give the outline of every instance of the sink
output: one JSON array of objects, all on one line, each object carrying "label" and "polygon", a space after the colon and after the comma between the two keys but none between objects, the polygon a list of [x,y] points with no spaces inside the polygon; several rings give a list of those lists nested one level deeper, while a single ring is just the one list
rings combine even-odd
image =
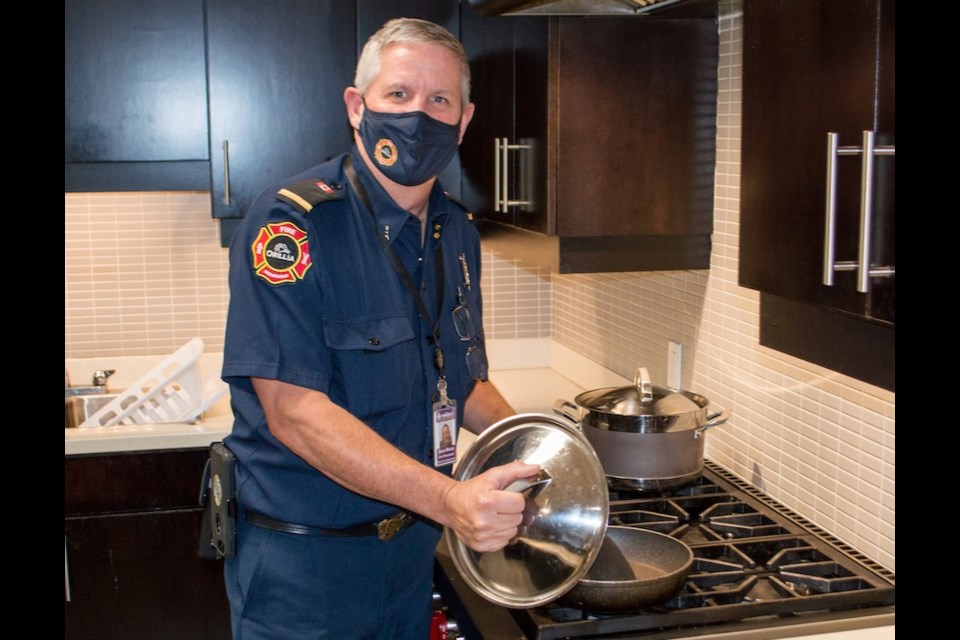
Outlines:
[{"label": "sink", "polygon": [[92,391],[85,393],[65,395],[65,428],[76,428],[89,417],[118,396],[120,392],[103,393],[103,388],[99,387],[97,392]]}]

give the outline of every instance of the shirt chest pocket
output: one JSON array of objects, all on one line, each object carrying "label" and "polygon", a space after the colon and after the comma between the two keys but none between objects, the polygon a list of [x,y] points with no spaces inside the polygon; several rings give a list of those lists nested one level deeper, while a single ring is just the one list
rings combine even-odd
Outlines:
[{"label": "shirt chest pocket", "polygon": [[397,313],[342,320],[325,319],[323,327],[326,344],[331,349],[334,368],[330,390],[331,397],[362,420],[373,420],[394,412],[404,411],[413,400],[413,385],[421,381],[420,358],[415,334],[408,318]]}]

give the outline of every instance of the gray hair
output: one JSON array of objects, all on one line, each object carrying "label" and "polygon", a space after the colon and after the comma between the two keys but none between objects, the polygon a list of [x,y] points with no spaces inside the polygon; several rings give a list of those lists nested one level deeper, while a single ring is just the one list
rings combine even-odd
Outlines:
[{"label": "gray hair", "polygon": [[461,100],[463,105],[468,105],[470,96],[470,71],[468,57],[461,43],[447,30],[441,26],[429,21],[412,18],[398,18],[389,21],[378,31],[368,39],[361,53],[356,70],[354,84],[363,96],[379,73],[383,48],[390,45],[401,43],[435,44],[443,47],[454,53],[460,62]]}]

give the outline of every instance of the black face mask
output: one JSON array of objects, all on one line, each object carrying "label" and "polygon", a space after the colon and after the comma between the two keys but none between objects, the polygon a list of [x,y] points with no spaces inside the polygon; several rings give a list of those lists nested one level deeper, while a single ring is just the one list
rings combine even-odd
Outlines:
[{"label": "black face mask", "polygon": [[366,108],[359,127],[360,137],[366,151],[380,171],[393,181],[406,186],[420,185],[439,174],[449,163],[456,152],[459,144],[460,129],[458,125],[450,125],[435,119],[420,111],[401,113],[379,113]]}]

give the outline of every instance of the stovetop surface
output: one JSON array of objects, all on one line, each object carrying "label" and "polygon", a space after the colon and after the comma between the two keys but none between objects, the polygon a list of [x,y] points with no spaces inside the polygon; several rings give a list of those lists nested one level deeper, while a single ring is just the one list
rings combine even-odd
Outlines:
[{"label": "stovetop surface", "polygon": [[682,633],[671,635],[669,630],[725,630],[791,624],[893,611],[896,584],[893,573],[707,459],[702,478],[683,489],[658,493],[611,492],[609,524],[647,529],[670,535],[688,544],[694,553],[694,568],[679,593],[665,604],[635,612],[600,614],[552,604],[536,608],[510,610],[518,625],[530,640],[587,637],[685,637]]}]

